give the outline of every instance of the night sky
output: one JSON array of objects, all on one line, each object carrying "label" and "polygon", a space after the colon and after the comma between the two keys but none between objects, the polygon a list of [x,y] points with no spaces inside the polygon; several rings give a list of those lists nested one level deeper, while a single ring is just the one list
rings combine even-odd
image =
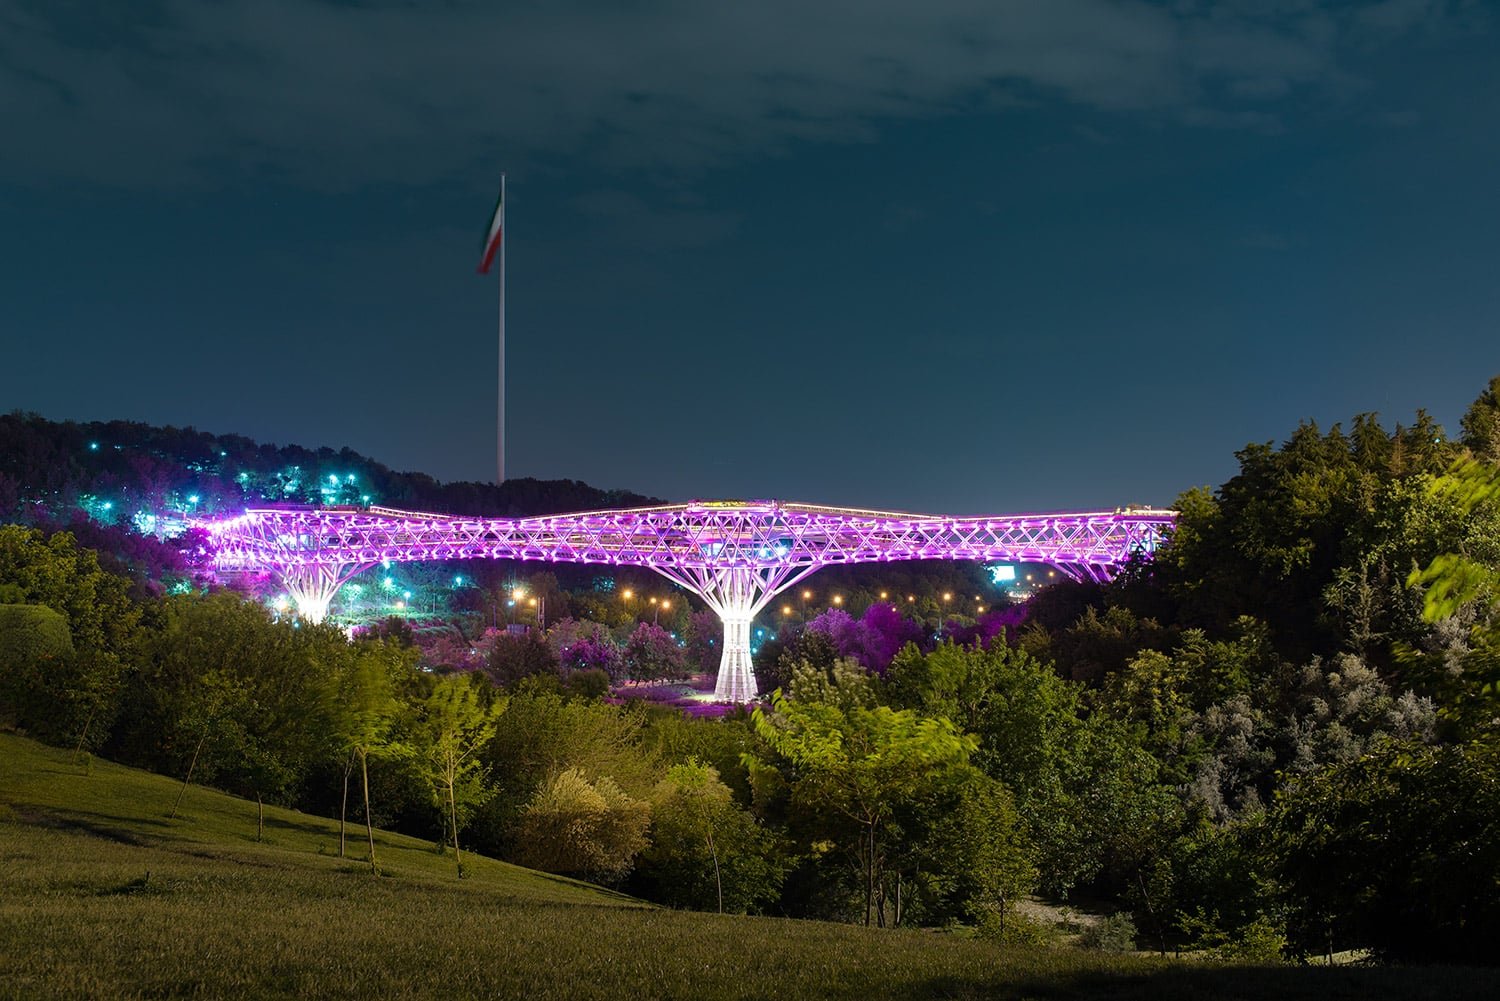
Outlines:
[{"label": "night sky", "polygon": [[959,513],[1170,503],[1183,488],[1225,480],[1244,443],[1284,439],[1304,417],[1326,424],[1376,409],[1392,424],[1425,405],[1449,429],[1500,366],[1500,3],[1251,1],[1154,3],[1089,0],[504,3],[326,0],[0,0],[0,406],[60,419],[132,419],[309,445],[349,446],[396,467],[455,480],[493,477],[496,281],[474,273],[501,169],[508,171],[509,474],[579,479],[671,498],[760,497]]}]

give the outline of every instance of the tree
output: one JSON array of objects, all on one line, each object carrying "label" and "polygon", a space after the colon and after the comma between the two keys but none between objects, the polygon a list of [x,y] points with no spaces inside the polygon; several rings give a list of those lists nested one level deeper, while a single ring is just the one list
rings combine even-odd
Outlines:
[{"label": "tree", "polygon": [[959,732],[947,719],[924,717],[911,710],[895,710],[887,706],[840,706],[774,697],[769,711],[758,707],[752,717],[757,733],[789,767],[793,798],[806,806],[836,813],[853,823],[849,846],[862,876],[865,925],[878,918],[875,910],[877,887],[882,884],[889,843],[887,825],[900,807],[936,784],[947,780],[966,763],[978,741]]},{"label": "tree", "polygon": [[[103,571],[94,552],[77,546],[71,533],[59,532],[49,536],[16,524],[0,526],[0,603],[45,606],[65,620],[73,655],[51,657],[44,672],[20,666],[18,659],[0,696],[10,700],[30,732],[46,741],[75,743],[82,749],[100,742],[116,712],[138,636],[141,609],[129,599],[129,581]],[[34,618],[33,613],[13,613]]]},{"label": "tree", "polygon": [[692,758],[671,767],[653,792],[651,844],[643,851],[632,885],[641,887],[650,899],[672,905],[741,913],[757,910],[776,899],[787,867],[786,854],[776,836],[758,824],[753,816],[735,804],[731,791],[719,778],[717,770]]},{"label": "tree", "polygon": [[338,682],[336,709],[331,729],[347,755],[340,818],[340,857],[344,857],[348,784],[353,765],[359,764],[371,870],[378,875],[369,790],[369,758],[398,758],[410,755],[410,746],[392,738],[400,708],[396,695],[395,676],[409,669],[413,653],[387,641],[373,642],[366,641],[357,645]]},{"label": "tree", "polygon": [[519,820],[513,857],[520,864],[545,871],[570,874],[589,879],[614,883],[628,874],[639,852],[646,846],[650,815],[650,803],[630,797],[609,777],[603,776],[591,781],[577,768],[564,770],[546,781],[528,803]]},{"label": "tree", "polygon": [[937,813],[931,839],[920,851],[926,872],[937,874],[945,895],[958,915],[1004,938],[1009,933],[1008,920],[1017,902],[1034,888],[1038,872],[1011,795],[1003,784],[972,768],[954,787],[955,794]]},{"label": "tree", "polygon": [[58,670],[75,652],[66,618],[44,605],[16,604],[0,604],[0,712],[9,717],[8,722],[21,725],[41,736],[47,733],[48,709],[54,698],[53,687]]},{"label": "tree", "polygon": [[1500,466],[1500,374],[1491,379],[1486,389],[1471,405],[1461,419],[1460,424],[1463,431],[1461,442],[1477,458]]},{"label": "tree", "polygon": [[421,729],[422,771],[431,786],[438,806],[447,806],[447,825],[451,832],[458,877],[463,878],[459,833],[471,810],[492,792],[483,782],[485,769],[479,754],[495,734],[498,720],[505,708],[504,700],[486,700],[471,676],[449,676],[437,680],[423,705]]},{"label": "tree", "polygon": [[131,692],[131,713],[120,739],[123,751],[140,761],[216,782],[239,794],[285,802],[294,799],[308,774],[330,755],[329,720],[337,664],[349,654],[348,642],[336,628],[273,621],[266,608],[227,592],[169,597],[162,605],[156,628],[149,632]]},{"label": "tree", "polygon": [[502,687],[510,687],[528,677],[556,677],[560,665],[557,656],[539,631],[529,630],[521,635],[507,633],[497,636],[491,651],[488,667],[488,672],[492,680]]},{"label": "tree", "polygon": [[667,630],[652,623],[641,622],[635,627],[626,644],[623,657],[626,671],[631,678],[638,681],[681,678],[687,674],[683,650]]},{"label": "tree", "polygon": [[1392,961],[1496,964],[1495,944],[1500,928],[1500,754],[1489,744],[1429,748],[1388,742],[1357,760],[1308,775],[1287,788],[1266,819],[1263,838],[1275,872],[1291,903],[1293,944],[1306,953],[1365,947]]}]

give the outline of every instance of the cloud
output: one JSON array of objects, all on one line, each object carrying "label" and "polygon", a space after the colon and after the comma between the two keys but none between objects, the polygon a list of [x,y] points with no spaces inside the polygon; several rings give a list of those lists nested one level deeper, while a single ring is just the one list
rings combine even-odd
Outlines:
[{"label": "cloud", "polygon": [[507,3],[296,0],[160,0],[112,5],[63,0],[0,0],[0,128],[25,152],[0,159],[0,176],[28,183],[85,179],[130,186],[205,184],[272,176],[326,188],[385,182],[424,184],[468,177],[479,163],[528,164],[539,170],[579,155],[622,169],[689,171],[750,153],[772,154],[797,142],[860,142],[873,137],[883,122],[1044,101],[1193,122],[1267,127],[1292,94],[1337,90],[1345,76],[1336,59],[1340,18],[1359,17],[1361,30],[1399,32],[1442,13],[1439,5],[1391,0],[1344,15],[1305,1],[1153,4],[1142,0],[809,0]]}]

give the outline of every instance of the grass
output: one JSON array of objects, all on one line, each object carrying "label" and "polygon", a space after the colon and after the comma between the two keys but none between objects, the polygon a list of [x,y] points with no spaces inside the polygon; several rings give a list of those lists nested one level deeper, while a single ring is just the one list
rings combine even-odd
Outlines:
[{"label": "grass", "polygon": [[1496,997],[1496,976],[1485,971],[1348,968],[1230,969],[1056,949],[1006,947],[929,932],[871,930],[832,924],[696,914],[655,909],[605,890],[474,857],[469,880],[454,880],[451,858],[435,855],[430,844],[385,832],[376,838],[384,876],[337,856],[336,823],[267,807],[267,840],[255,842],[255,804],[194,788],[177,820],[166,820],[178,783],[97,760],[87,770],[64,752],[0,733],[0,998],[428,998],[523,997],[540,999],[639,998],[1119,998],[1435,999]]}]

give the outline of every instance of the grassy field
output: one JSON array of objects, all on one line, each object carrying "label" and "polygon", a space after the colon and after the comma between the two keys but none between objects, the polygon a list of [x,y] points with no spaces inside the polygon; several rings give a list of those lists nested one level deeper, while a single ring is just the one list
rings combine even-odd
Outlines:
[{"label": "grassy field", "polygon": [[925,931],[882,932],[832,924],[694,914],[655,909],[602,889],[476,858],[470,880],[454,880],[451,858],[436,855],[428,843],[383,832],[376,838],[384,875],[337,856],[336,823],[268,807],[265,843],[255,842],[255,804],[194,788],[176,820],[166,820],[178,783],[97,760],[86,770],[66,753],[0,733],[0,998],[431,998],[520,997],[541,999],[634,998],[1173,998],[1439,999],[1500,997],[1496,975],[1472,970],[1220,968],[1064,950],[1008,948]]}]

